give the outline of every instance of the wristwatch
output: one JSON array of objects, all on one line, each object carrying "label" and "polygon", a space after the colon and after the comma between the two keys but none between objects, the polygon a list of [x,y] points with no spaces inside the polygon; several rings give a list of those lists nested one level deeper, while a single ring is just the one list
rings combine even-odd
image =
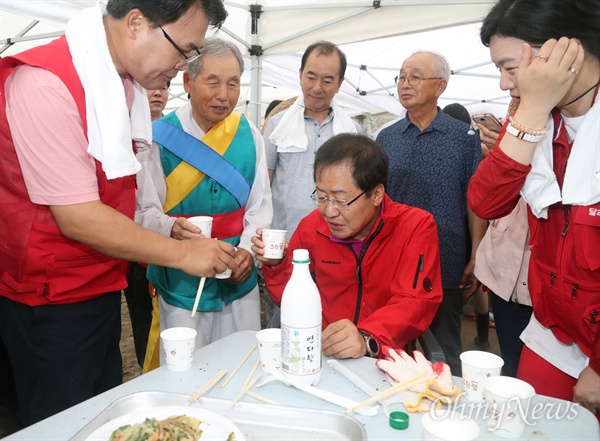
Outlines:
[{"label": "wristwatch", "polygon": [[380,350],[379,344],[375,338],[369,334],[363,331],[359,331],[363,338],[365,342],[366,348],[366,355],[373,358],[377,358],[379,354]]}]

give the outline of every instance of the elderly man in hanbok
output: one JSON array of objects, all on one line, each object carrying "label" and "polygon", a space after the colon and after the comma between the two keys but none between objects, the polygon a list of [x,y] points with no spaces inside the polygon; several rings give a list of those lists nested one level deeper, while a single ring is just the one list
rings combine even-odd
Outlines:
[{"label": "elderly man in hanbok", "polygon": [[[263,141],[259,131],[245,117],[233,112],[240,93],[241,76],[244,68],[242,55],[235,45],[217,38],[207,38],[200,50],[202,56],[190,64],[184,74],[184,86],[191,100],[175,111],[153,123],[153,150],[138,154],[143,170],[138,176],[136,221],[149,228],[182,240],[199,238],[204,232],[186,219],[193,216],[204,215],[213,217],[212,237],[228,242],[237,247],[236,260],[239,266],[227,279],[193,277],[175,269],[152,265],[148,269],[147,276],[157,293],[160,312],[160,330],[178,326],[192,327],[197,330],[196,349],[240,330],[260,330],[260,307],[257,271],[249,240],[257,227],[269,227],[272,219],[272,202]],[[193,308],[200,283],[204,282],[198,307]],[[153,355],[150,341],[145,367]]]}]

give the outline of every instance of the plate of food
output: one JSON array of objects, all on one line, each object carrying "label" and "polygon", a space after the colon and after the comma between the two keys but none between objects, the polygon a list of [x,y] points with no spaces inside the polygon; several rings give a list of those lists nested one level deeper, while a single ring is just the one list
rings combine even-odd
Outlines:
[{"label": "plate of food", "polygon": [[245,441],[245,437],[239,428],[229,419],[217,413],[202,408],[191,406],[161,406],[140,408],[111,420],[104,424],[87,437],[85,441],[133,441],[142,440],[175,441]]}]

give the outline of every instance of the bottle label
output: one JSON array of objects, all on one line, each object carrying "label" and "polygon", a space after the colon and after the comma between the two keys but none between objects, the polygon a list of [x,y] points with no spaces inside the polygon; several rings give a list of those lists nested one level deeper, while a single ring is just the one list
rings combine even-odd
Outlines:
[{"label": "bottle label", "polygon": [[287,373],[293,375],[309,375],[317,373],[321,370],[321,325],[307,328],[295,328],[287,327],[282,323],[281,329],[282,335],[282,370]]}]

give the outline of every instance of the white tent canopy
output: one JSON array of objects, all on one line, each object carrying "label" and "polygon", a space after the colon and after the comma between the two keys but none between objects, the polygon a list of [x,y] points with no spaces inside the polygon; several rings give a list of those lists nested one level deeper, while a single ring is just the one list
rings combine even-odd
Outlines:
[{"label": "white tent canopy", "polygon": [[[225,0],[229,16],[218,35],[237,42],[247,60],[243,89],[237,109],[259,124],[264,109],[273,98],[283,99],[299,94],[298,73],[301,55],[307,45],[321,39],[333,41],[341,47],[348,59],[346,79],[337,100],[353,114],[369,114],[385,111],[399,116],[403,110],[398,101],[393,79],[404,59],[416,50],[432,50],[447,56],[454,74],[439,103],[442,107],[452,102],[460,102],[473,113],[488,111],[500,116],[505,113],[509,95],[498,88],[498,76],[490,62],[488,51],[478,40],[479,23],[492,4],[489,0],[422,0],[418,1],[396,0],[367,1],[351,0],[257,1]],[[96,4],[96,0],[70,0],[36,1],[0,0],[1,35],[0,50],[4,56],[44,42],[62,33],[68,19],[82,7]],[[187,98],[177,78],[172,86],[169,108],[176,108]]]}]

